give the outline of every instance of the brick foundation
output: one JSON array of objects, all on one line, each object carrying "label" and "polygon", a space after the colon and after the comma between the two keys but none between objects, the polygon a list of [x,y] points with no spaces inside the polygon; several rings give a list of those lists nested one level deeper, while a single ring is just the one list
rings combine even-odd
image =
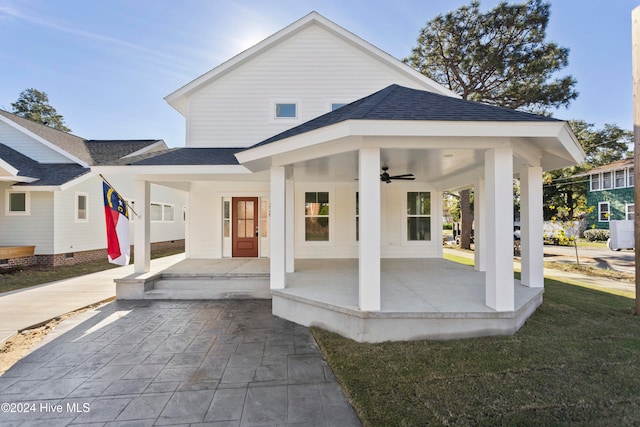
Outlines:
[{"label": "brick foundation", "polygon": [[[107,248],[95,250],[49,255],[36,255],[32,257],[16,258],[9,261],[9,266],[18,265],[38,265],[50,267],[54,267],[66,265],[74,265],[92,261],[107,259]],[[151,243],[151,251],[176,247],[184,249],[185,245],[184,239],[180,240],[168,241]],[[131,247],[131,254],[135,253],[133,244]],[[12,263],[22,259],[25,262],[17,263]]]}]

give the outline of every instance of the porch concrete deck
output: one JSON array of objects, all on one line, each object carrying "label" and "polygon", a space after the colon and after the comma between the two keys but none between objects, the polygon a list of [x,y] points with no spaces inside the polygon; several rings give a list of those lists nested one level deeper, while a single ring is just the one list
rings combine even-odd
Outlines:
[{"label": "porch concrete deck", "polygon": [[362,312],[358,306],[358,259],[297,259],[295,273],[286,273],[286,289],[269,290],[269,259],[185,259],[161,271],[151,272],[136,278],[131,276],[117,282],[136,283],[146,288],[142,297],[124,299],[206,299],[271,297],[274,315],[305,326],[318,326],[341,334],[358,341],[375,342],[394,340],[429,339],[448,339],[495,335],[509,335],[515,333],[542,302],[543,289],[525,287],[514,279],[515,311],[498,312],[485,305],[485,274],[463,265],[442,259],[383,259],[381,263],[381,310],[377,312]]}]

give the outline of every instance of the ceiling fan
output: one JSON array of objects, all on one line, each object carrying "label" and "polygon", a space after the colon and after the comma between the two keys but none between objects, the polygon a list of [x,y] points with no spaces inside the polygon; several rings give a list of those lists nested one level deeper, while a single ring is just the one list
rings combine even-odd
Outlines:
[{"label": "ceiling fan", "polygon": [[382,181],[388,184],[391,183],[391,180],[415,180],[415,179],[414,175],[410,173],[406,174],[391,176],[387,172],[389,168],[388,166],[383,166],[382,169],[383,172],[380,176],[381,181]]}]

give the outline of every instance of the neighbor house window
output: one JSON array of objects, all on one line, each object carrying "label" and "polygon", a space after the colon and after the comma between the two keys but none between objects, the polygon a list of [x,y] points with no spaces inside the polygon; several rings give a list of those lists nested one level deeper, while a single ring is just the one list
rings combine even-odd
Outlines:
[{"label": "neighbor house window", "polygon": [[25,192],[21,192],[7,191],[6,196],[5,202],[6,207],[5,211],[6,215],[30,215],[30,193]]},{"label": "neighbor house window", "polygon": [[427,241],[431,240],[431,201],[429,192],[407,192],[407,241]]},{"label": "neighbor house window", "polygon": [[603,172],[602,177],[602,189],[609,189],[613,188],[612,185],[612,172]]},{"label": "neighbor house window", "polygon": [[634,214],[635,210],[634,208],[634,204],[627,204],[626,207],[626,220],[634,220]]},{"label": "neighbor house window", "polygon": [[275,103],[275,118],[297,118],[297,103]]},{"label": "neighbor house window", "polygon": [[85,193],[76,193],[76,213],[75,220],[78,222],[84,222],[88,221],[88,216],[87,205],[88,195]]},{"label": "neighbor house window", "polygon": [[591,175],[591,191],[595,191],[600,190],[600,174],[595,174]]},{"label": "neighbor house window", "polygon": [[610,207],[609,202],[599,202],[598,205],[598,221],[601,222],[609,222],[610,214]]},{"label": "neighbor house window", "polygon": [[628,171],[628,175],[627,182],[628,187],[634,187],[634,168],[629,168]]},{"label": "neighbor house window", "polygon": [[158,203],[151,203],[150,208],[151,214],[150,212],[151,221],[156,222],[173,222],[175,217],[175,209],[173,205]]},{"label": "neighbor house window", "polygon": [[615,188],[621,188],[625,187],[626,181],[625,183],[626,170],[622,169],[620,170],[616,170],[615,173]]},{"label": "neighbor house window", "polygon": [[329,241],[329,212],[329,192],[305,192],[305,241]]}]

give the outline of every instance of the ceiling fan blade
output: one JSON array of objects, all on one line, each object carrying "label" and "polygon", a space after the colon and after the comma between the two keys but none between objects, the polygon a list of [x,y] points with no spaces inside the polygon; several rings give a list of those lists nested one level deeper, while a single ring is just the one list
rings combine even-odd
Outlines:
[{"label": "ceiling fan blade", "polygon": [[415,180],[415,177],[390,177],[390,180]]},{"label": "ceiling fan blade", "polygon": [[393,176],[390,176],[391,179],[398,179],[408,177],[413,177],[414,175],[410,173],[409,174],[405,174]]}]

